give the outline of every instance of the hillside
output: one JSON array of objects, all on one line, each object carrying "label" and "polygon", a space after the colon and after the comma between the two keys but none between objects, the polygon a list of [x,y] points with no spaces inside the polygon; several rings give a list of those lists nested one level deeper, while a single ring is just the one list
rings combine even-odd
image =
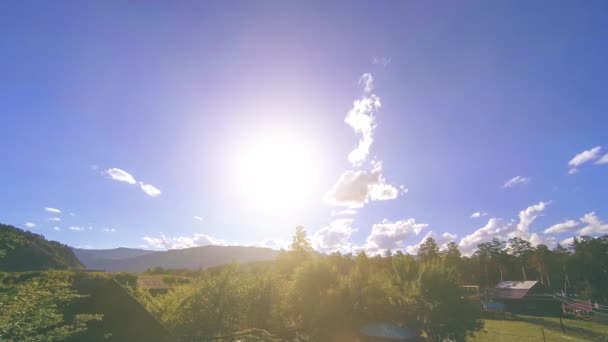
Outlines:
[{"label": "hillside", "polygon": [[109,262],[115,260],[125,259],[159,252],[149,250],[128,248],[120,247],[121,248],[107,249],[90,249],[72,248],[73,252],[83,265],[88,269],[104,269]]},{"label": "hillside", "polygon": [[69,269],[82,268],[82,265],[69,247],[55,241],[48,241],[43,236],[27,231],[22,230],[13,226],[0,224],[0,271],[6,271],[4,272],[55,269]]},{"label": "hillside", "polygon": [[[112,259],[97,259],[93,264],[95,268],[113,272],[142,272],[149,268],[160,267],[168,269],[195,269],[211,267],[229,263],[233,261],[242,263],[259,261],[274,260],[279,252],[268,248],[233,246],[203,246],[197,247],[175,250],[152,252],[140,255],[124,258]],[[86,266],[88,261],[80,259]],[[80,249],[77,254],[81,255],[83,253]],[[132,252],[141,250],[129,250]]]}]

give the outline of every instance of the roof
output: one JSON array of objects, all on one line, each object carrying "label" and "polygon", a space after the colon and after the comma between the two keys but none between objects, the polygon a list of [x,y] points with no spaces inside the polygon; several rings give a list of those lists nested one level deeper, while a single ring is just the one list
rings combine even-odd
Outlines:
[{"label": "roof", "polygon": [[166,289],[170,288],[160,277],[150,276],[139,276],[137,280],[138,286],[148,290],[155,289],[153,290],[160,289]]},{"label": "roof", "polygon": [[497,289],[502,289],[523,290],[529,290],[535,285],[539,282],[537,281],[503,281],[498,283],[495,287]]},{"label": "roof", "polygon": [[588,311],[592,311],[592,305],[589,303],[584,303],[580,302],[578,303],[566,304],[566,308],[574,310]]},{"label": "roof", "polygon": [[493,297],[503,299],[521,299],[525,297],[528,293],[539,281],[503,281],[496,285],[493,291]]},{"label": "roof", "polygon": [[369,337],[374,337],[387,339],[402,340],[413,340],[419,337],[419,334],[416,330],[408,328],[400,327],[394,324],[386,322],[381,322],[379,323],[373,323],[362,326],[358,331],[363,335]]}]

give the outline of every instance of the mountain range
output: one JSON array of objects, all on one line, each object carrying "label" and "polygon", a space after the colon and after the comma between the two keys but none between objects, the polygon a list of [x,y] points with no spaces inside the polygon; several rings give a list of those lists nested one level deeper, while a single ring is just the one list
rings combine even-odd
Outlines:
[{"label": "mountain range", "polygon": [[167,269],[197,269],[217,266],[234,262],[243,263],[272,260],[276,258],[279,251],[267,248],[236,246],[223,246],[209,245],[189,248],[163,251],[153,251],[140,249],[122,248],[99,250],[73,249],[74,253],[87,269],[102,270],[113,272],[141,272],[156,267],[161,267]]},{"label": "mountain range", "polygon": [[127,248],[103,249],[87,249],[73,248],[55,241],[46,240],[43,236],[8,225],[0,224],[0,272],[24,271],[54,269],[79,269],[100,270],[112,272],[142,272],[148,269],[159,267],[167,269],[197,269],[217,266],[234,262],[243,263],[272,260],[276,258],[279,251],[267,248],[236,246],[216,246],[212,245],[163,251],[157,251]]}]

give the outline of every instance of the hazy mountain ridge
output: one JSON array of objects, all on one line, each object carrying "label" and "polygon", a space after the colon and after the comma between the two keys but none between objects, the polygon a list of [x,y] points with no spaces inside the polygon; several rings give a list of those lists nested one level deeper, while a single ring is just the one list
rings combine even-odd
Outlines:
[{"label": "hazy mountain ridge", "polygon": [[106,250],[95,250],[73,249],[84,265],[89,269],[96,269],[114,272],[142,272],[149,268],[159,267],[170,269],[197,269],[217,266],[234,262],[242,263],[273,260],[277,257],[279,251],[267,248],[236,246],[219,246],[210,245],[204,246],[164,251],[154,251],[137,249],[121,248]]},{"label": "hazy mountain ridge", "polygon": [[159,252],[150,250],[119,247],[120,248],[108,249],[94,249],[72,248],[73,252],[83,265],[88,269],[104,269],[107,264],[113,260],[118,260],[125,259]]},{"label": "hazy mountain ridge", "polygon": [[77,269],[82,268],[82,265],[70,247],[55,241],[46,240],[44,236],[20,229],[16,227],[8,225],[0,224],[0,271],[24,271],[54,269]]}]

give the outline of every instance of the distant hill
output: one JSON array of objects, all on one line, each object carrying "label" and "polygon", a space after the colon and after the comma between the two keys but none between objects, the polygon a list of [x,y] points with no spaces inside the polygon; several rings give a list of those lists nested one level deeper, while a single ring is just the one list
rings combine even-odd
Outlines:
[{"label": "distant hill", "polygon": [[[164,251],[150,251],[122,248],[111,250],[98,250],[89,254],[84,250],[75,250],[77,255],[85,255],[85,258],[80,260],[86,265],[94,265],[91,268],[104,270],[114,272],[142,272],[148,269],[156,267],[160,267],[168,269],[196,269],[216,266],[231,263],[232,261],[243,263],[261,261],[274,260],[278,256],[279,251],[267,248],[234,246],[203,246],[189,248]],[[107,254],[116,256],[120,253],[140,253],[142,254],[129,257],[112,259],[107,258],[103,259],[99,258],[92,261],[86,259],[92,255],[105,255],[106,251],[115,251]],[[123,250],[118,253],[117,250]]]},{"label": "distant hill", "polygon": [[71,248],[56,241],[48,241],[41,235],[35,234],[31,232],[22,230],[13,226],[0,224],[0,271],[10,272],[17,271],[43,270],[50,269],[78,269],[83,267],[78,259],[74,254]]},{"label": "distant hill", "polygon": [[73,248],[73,252],[83,265],[88,269],[104,269],[108,263],[114,260],[118,260],[141,256],[153,253],[159,253],[161,252],[141,249],[136,249],[120,247],[121,248],[107,249],[87,249]]}]

